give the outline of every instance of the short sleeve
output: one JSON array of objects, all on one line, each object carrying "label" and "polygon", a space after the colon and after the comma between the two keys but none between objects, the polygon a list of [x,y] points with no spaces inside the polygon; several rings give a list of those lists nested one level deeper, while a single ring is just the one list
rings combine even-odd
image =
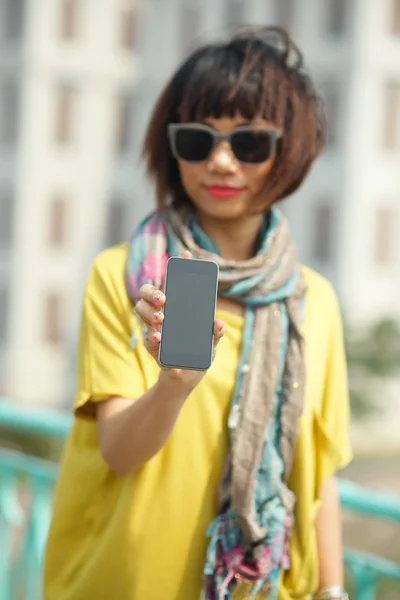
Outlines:
[{"label": "short sleeve", "polygon": [[332,291],[330,311],[328,343],[324,388],[320,406],[316,413],[316,462],[317,488],[318,490],[324,481],[349,464],[352,458],[352,453],[350,439],[350,409],[348,380],[342,320],[336,297]]},{"label": "short sleeve", "polygon": [[75,412],[80,415],[93,416],[94,412],[92,403],[104,400],[114,396],[126,397],[135,399],[143,393],[143,374],[136,350],[132,349],[130,342],[131,334],[135,319],[133,308],[125,291],[122,266],[116,256],[104,254],[98,257],[90,272],[84,294],[78,354],[78,378],[75,402]]}]

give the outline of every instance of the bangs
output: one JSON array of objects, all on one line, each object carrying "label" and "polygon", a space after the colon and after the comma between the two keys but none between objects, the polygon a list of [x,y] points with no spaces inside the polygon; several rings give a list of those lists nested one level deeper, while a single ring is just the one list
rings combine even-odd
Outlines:
[{"label": "bangs", "polygon": [[251,47],[238,48],[231,45],[206,47],[192,57],[189,75],[186,80],[182,95],[182,100],[178,109],[178,116],[181,121],[200,121],[208,117],[219,118],[226,116],[232,118],[239,114],[248,121],[258,117],[272,122],[279,126],[283,123],[286,111],[285,100],[287,96],[286,82],[271,55],[267,58],[260,49],[257,53],[251,43]]}]

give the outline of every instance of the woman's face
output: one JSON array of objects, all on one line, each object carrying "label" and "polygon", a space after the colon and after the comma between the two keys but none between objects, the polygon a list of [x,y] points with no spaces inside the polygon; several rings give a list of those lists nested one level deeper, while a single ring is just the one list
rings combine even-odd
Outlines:
[{"label": "woman's face", "polygon": [[[268,206],[268,200],[265,196],[266,184],[275,160],[275,153],[265,162],[253,164],[240,162],[233,153],[230,144],[226,141],[221,141],[214,148],[206,160],[202,162],[188,162],[178,159],[178,165],[182,183],[187,194],[200,214],[207,217],[219,220],[239,219],[254,211],[254,206],[259,205],[264,209]],[[223,117],[218,119],[212,118],[206,119],[202,122],[220,133],[228,133],[240,126],[247,125],[262,127],[268,127],[272,124],[262,119],[258,119],[248,122],[239,115],[233,118]]]}]

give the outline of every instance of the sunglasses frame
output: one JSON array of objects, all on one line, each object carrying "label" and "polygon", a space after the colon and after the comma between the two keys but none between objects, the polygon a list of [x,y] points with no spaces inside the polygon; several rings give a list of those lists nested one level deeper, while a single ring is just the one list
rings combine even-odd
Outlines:
[{"label": "sunglasses frame", "polygon": [[[187,122],[189,123],[172,123],[168,124],[168,136],[172,153],[175,158],[187,162],[203,162],[207,160],[214,149],[220,142],[227,141],[236,160],[244,164],[260,164],[270,159],[275,150],[278,140],[282,137],[283,133],[281,129],[273,127],[256,127],[249,125],[238,126],[228,133],[219,133],[210,126],[205,124]],[[255,161],[247,162],[239,159],[233,151],[231,140],[236,133],[244,132],[257,131],[265,132],[269,134],[272,142],[269,156],[261,161],[253,162]],[[206,132],[211,135],[213,142],[208,155],[202,160],[198,161],[188,161],[180,156],[177,151],[176,140],[176,133],[184,129],[188,128]]]}]

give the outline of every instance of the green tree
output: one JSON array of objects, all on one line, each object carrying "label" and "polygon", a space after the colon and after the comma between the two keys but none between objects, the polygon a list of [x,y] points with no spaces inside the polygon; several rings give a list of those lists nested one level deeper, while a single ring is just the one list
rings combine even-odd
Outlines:
[{"label": "green tree", "polygon": [[400,373],[400,325],[395,319],[387,318],[379,321],[366,328],[360,328],[345,326],[345,338],[349,375],[350,393],[352,412],[355,417],[360,417],[379,409],[376,402],[377,384]]}]

